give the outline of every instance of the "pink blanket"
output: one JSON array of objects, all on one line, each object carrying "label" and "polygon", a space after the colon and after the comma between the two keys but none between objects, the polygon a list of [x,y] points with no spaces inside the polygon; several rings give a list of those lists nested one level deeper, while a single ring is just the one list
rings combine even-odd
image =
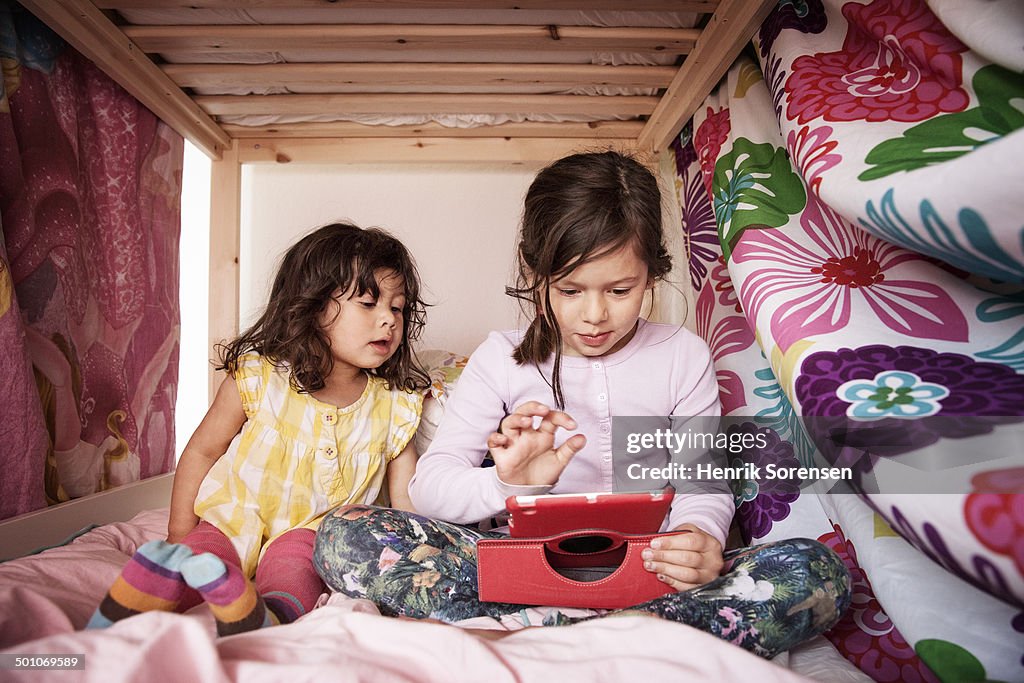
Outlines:
[{"label": "pink blanket", "polygon": [[[712,680],[805,681],[810,680],[692,628],[648,617],[623,617],[586,622],[569,627],[525,629],[498,639],[484,638],[468,630],[441,624],[381,617],[371,603],[338,595],[294,624],[218,639],[208,610],[199,607],[188,614],[148,613],[118,623],[104,631],[79,631],[136,546],[164,534],[167,510],[144,512],[131,521],[98,528],[62,547],[0,565],[0,653],[85,654],[85,671],[1,671],[3,680],[126,680],[266,681],[330,679],[344,681],[569,681]],[[474,620],[473,627],[506,628],[496,621]]]}]

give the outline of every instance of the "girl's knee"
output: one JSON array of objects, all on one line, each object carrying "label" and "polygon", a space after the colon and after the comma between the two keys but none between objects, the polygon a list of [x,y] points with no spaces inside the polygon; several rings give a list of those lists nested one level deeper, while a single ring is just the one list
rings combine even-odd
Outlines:
[{"label": "girl's knee", "polygon": [[789,541],[791,545],[791,552],[802,555],[811,570],[817,573],[824,573],[830,576],[839,575],[844,576],[847,583],[850,578],[849,571],[843,560],[831,548],[816,540],[805,538],[796,538]]},{"label": "girl's knee", "polygon": [[313,554],[314,567],[328,585],[335,590],[344,590],[346,575],[352,576],[365,573],[370,562],[379,555],[384,544],[383,538],[389,536],[392,530],[404,527],[406,513],[398,510],[365,505],[347,505],[337,508],[324,517],[316,533]]},{"label": "girl's knee", "polygon": [[785,557],[789,562],[802,561],[807,564],[816,563],[823,563],[827,565],[842,567],[845,571],[845,565],[839,556],[819,541],[807,538],[791,538],[755,546],[741,554],[759,557],[771,556],[780,557]]},{"label": "girl's knee", "polygon": [[835,591],[841,602],[848,598],[852,580],[848,568],[841,558],[828,547],[818,541],[807,538],[791,538],[756,546],[745,551],[731,561],[731,568],[737,567],[737,562],[745,561],[753,563],[754,567],[750,574],[759,573],[761,567],[770,568],[784,563],[791,575],[803,575],[811,586],[828,585]]}]

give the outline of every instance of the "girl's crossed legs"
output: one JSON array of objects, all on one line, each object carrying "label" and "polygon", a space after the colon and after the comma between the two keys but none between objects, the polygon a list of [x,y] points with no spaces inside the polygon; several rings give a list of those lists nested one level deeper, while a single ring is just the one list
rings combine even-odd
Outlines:
[{"label": "girl's crossed legs", "polygon": [[[329,587],[350,596],[372,600],[385,615],[437,619],[448,622],[481,616],[499,617],[522,610],[526,605],[486,602],[478,600],[475,541],[482,538],[495,538],[501,535],[434,520],[398,510],[365,506],[346,506],[327,514],[316,536],[314,565]],[[592,617],[569,619],[558,613],[544,623],[554,625],[620,614],[649,614],[695,627],[769,658],[829,629],[836,623],[850,602],[850,575],[839,557],[819,542],[807,539],[791,539],[725,553],[727,571],[710,583],[682,593],[672,593],[637,606]]]}]

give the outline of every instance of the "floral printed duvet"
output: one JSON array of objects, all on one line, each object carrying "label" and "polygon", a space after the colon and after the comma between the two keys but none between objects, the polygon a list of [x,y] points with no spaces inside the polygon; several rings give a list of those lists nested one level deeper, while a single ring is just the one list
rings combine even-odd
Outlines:
[{"label": "floral printed duvet", "polygon": [[769,448],[745,456],[759,464],[851,466],[852,478],[828,493],[798,481],[763,480],[733,483],[745,542],[801,536],[819,538],[843,556],[856,579],[853,606],[829,637],[842,654],[877,681],[1024,680],[1024,257],[1024,4],[993,0],[801,0],[781,2],[761,27],[750,56],[741,57],[673,144],[678,198],[694,303],[691,324],[712,346],[725,414],[750,418],[748,429],[770,430]]}]

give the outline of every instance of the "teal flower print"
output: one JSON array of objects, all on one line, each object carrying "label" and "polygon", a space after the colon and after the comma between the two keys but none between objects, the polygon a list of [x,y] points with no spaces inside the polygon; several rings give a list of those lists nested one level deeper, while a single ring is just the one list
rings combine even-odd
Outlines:
[{"label": "teal flower print", "polygon": [[915,374],[903,371],[887,371],[877,374],[872,381],[859,380],[851,380],[839,386],[836,391],[838,397],[851,404],[845,413],[850,417],[861,419],[877,419],[885,417],[920,417],[937,413],[940,409],[939,401],[949,395],[949,390],[941,385],[923,381]]}]

